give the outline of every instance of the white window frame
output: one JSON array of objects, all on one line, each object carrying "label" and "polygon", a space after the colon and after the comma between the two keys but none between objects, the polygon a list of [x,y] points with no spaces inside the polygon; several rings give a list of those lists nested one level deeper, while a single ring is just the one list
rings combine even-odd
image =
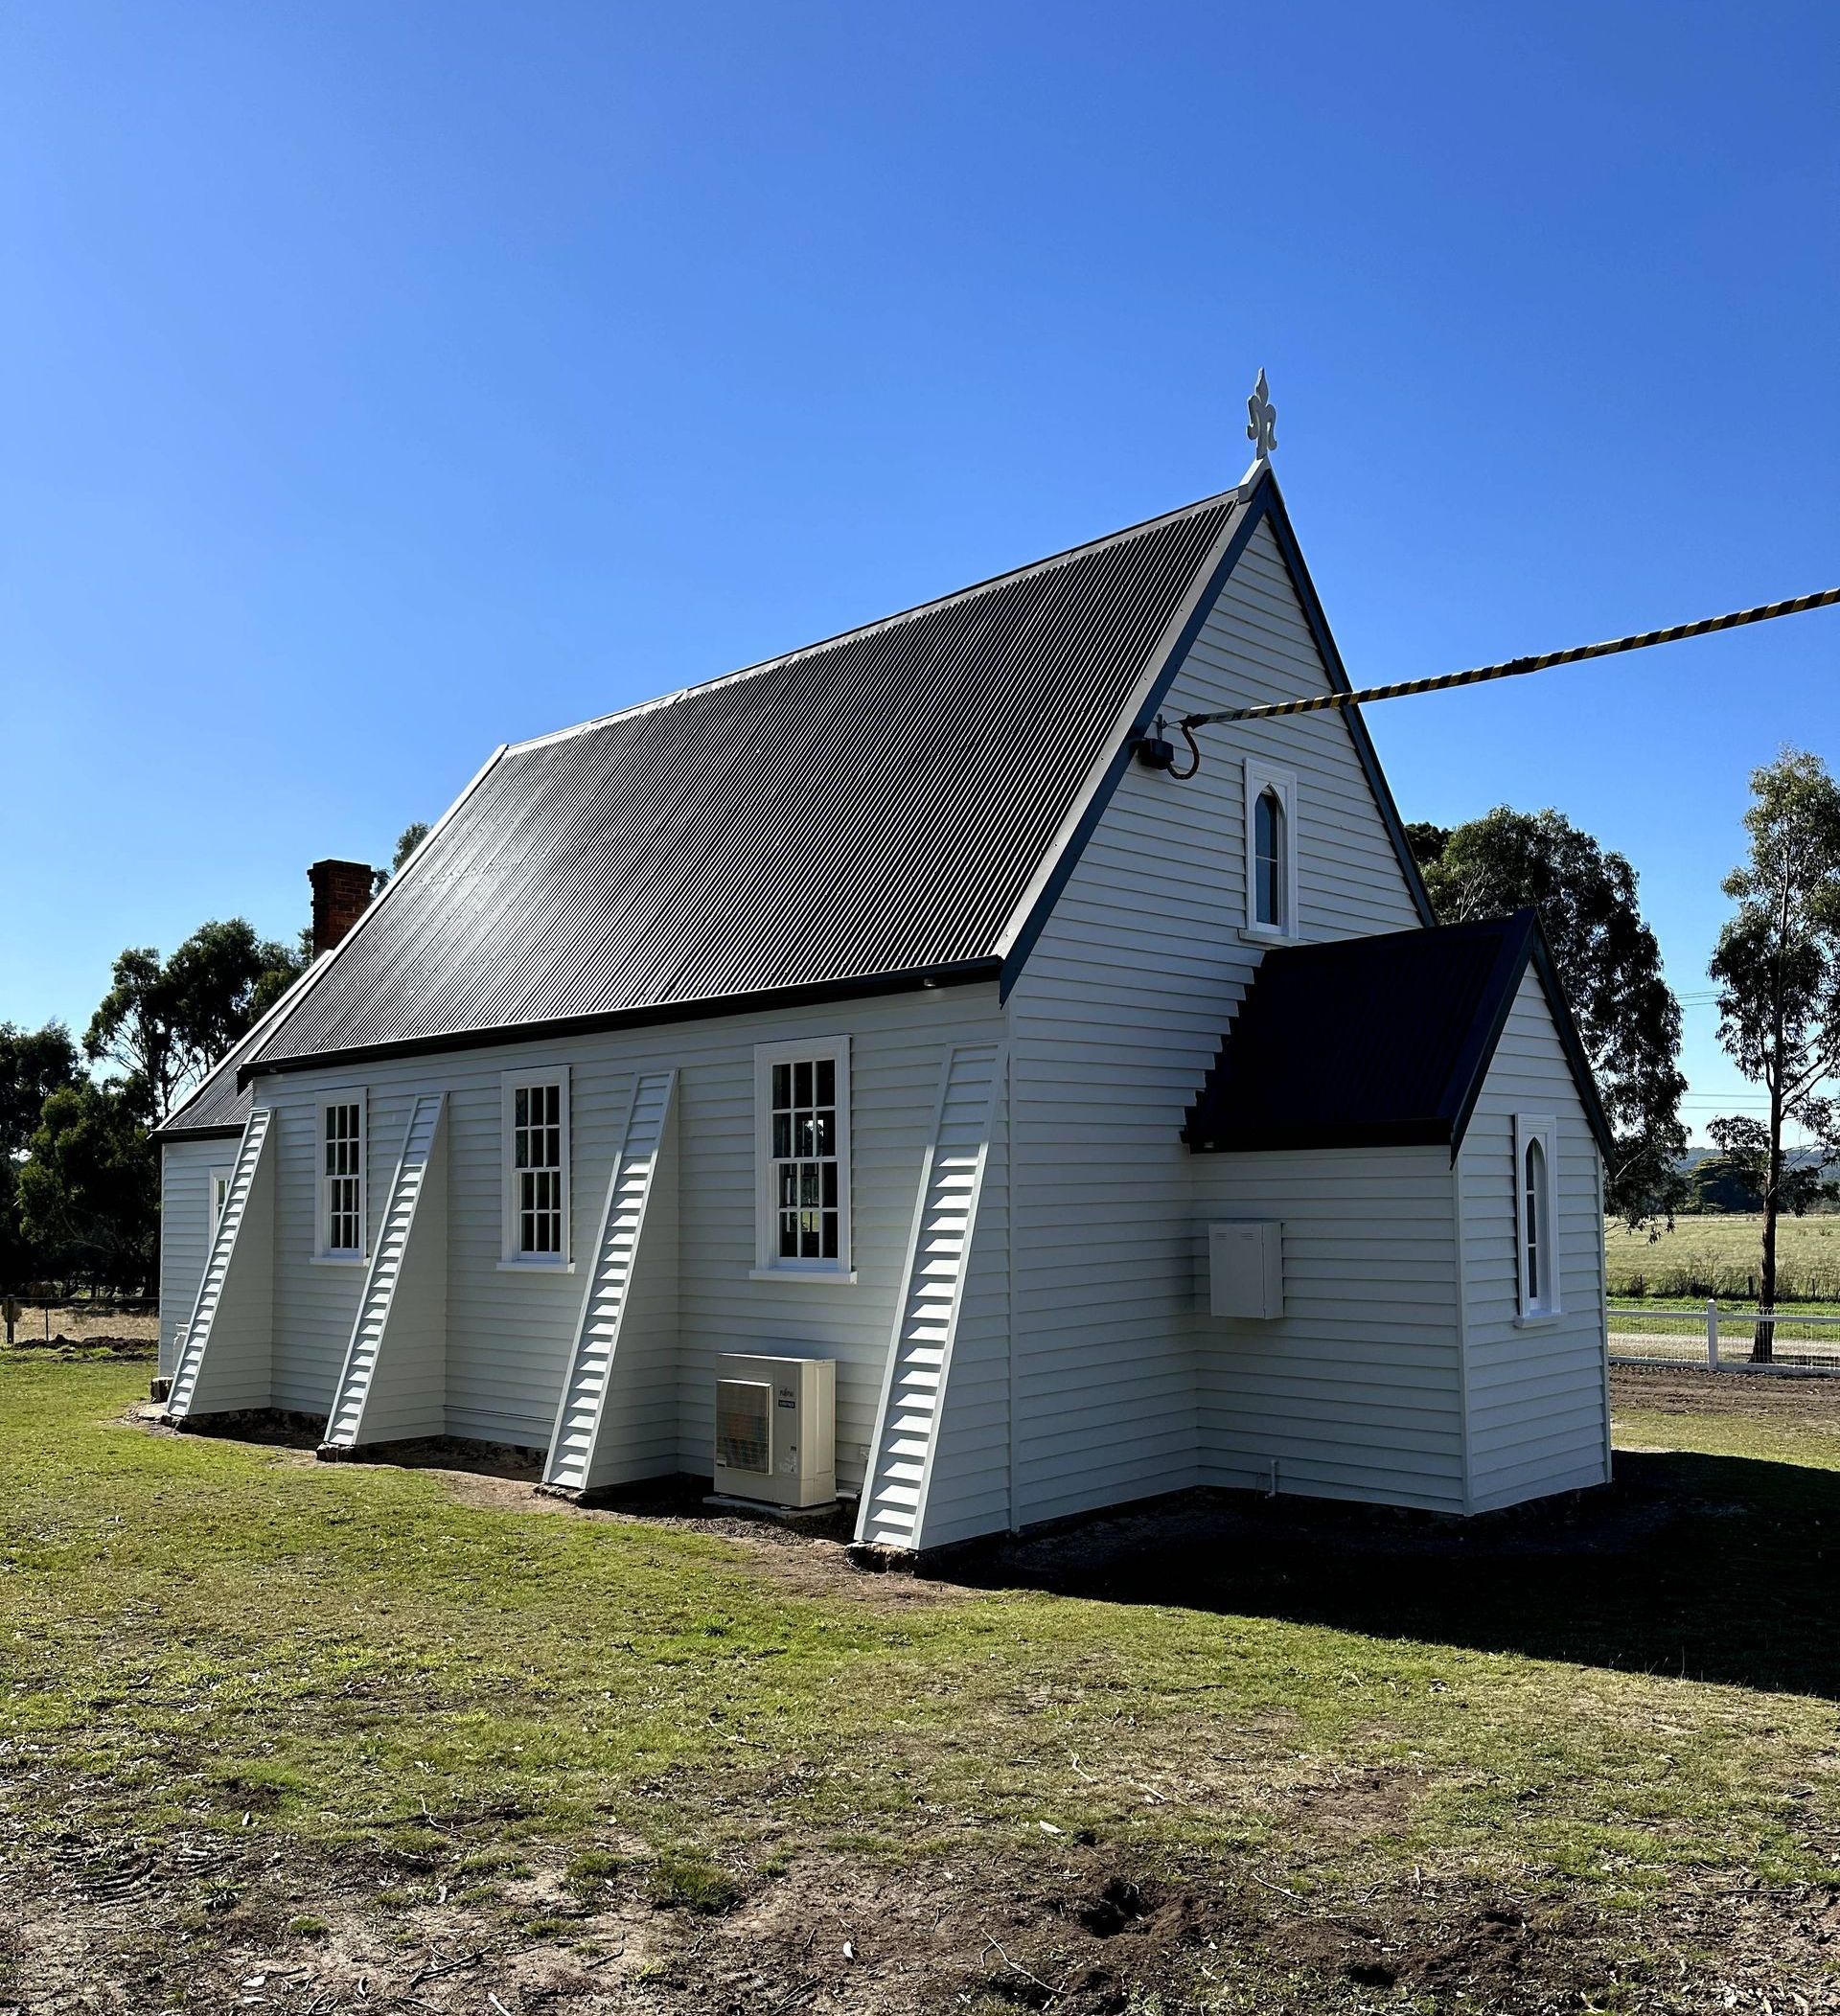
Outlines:
[{"label": "white window frame", "polygon": [[[504,1072],[501,1076],[501,1270],[550,1273],[572,1271],[572,1165],[570,1068],[564,1064]],[[561,1247],[556,1253],[524,1252],[519,1246],[521,1203],[516,1156],[515,1100],[518,1089],[540,1087],[559,1088],[561,1187],[560,1203]]]},{"label": "white window frame", "polygon": [[234,1179],[235,1164],[212,1166],[207,1173],[207,1209],[210,1239],[214,1240],[229,1199],[230,1188]]},{"label": "white window frame", "polygon": [[[1544,1321],[1558,1317],[1562,1311],[1560,1251],[1558,1234],[1558,1130],[1555,1116],[1519,1113],[1514,1116],[1514,1185],[1516,1238],[1517,1304],[1521,1322]],[[1537,1141],[1541,1150],[1544,1195],[1536,1200],[1536,1213],[1544,1213],[1544,1227],[1536,1224],[1535,1250],[1542,1278],[1536,1295],[1530,1281],[1529,1227],[1527,1222],[1527,1159],[1530,1147]]]},{"label": "white window frame", "polygon": [[[1271,942],[1292,942],[1299,938],[1298,820],[1298,788],[1296,775],[1250,753],[1244,760],[1245,927],[1246,935]],[[1256,914],[1256,862],[1255,811],[1259,798],[1269,790],[1276,795],[1283,820],[1282,921],[1276,925],[1260,922]]]},{"label": "white window frame", "polygon": [[[367,1088],[359,1087],[329,1090],[318,1095],[315,1106],[314,1157],[314,1262],[334,1266],[362,1266],[368,1260],[368,1160],[370,1142]],[[356,1249],[334,1249],[331,1245],[330,1179],[325,1165],[327,1114],[332,1109],[356,1106],[358,1114],[357,1194],[356,1212],[360,1242]]]},{"label": "white window frame", "polygon": [[[854,1282],[852,1251],[852,1122],[849,1035],[818,1035],[756,1045],[754,1082],[756,1127],[756,1265],[751,1271],[754,1278]],[[799,1259],[778,1255],[776,1180],[779,1163],[772,1151],[772,1068],[776,1064],[829,1061],[835,1068],[839,1231],[836,1259]]]}]

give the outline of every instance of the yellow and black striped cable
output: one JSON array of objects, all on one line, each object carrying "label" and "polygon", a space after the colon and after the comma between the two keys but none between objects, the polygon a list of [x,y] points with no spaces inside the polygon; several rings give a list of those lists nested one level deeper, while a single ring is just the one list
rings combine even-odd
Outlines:
[{"label": "yellow and black striped cable", "polygon": [[1840,586],[1697,621],[1602,642],[1429,677],[1344,692],[1332,692],[1300,699],[1187,716],[1178,723],[1184,731],[1209,724],[1269,719],[1346,707],[1525,675],[1562,665],[1647,648],[1786,616],[1840,603]]}]

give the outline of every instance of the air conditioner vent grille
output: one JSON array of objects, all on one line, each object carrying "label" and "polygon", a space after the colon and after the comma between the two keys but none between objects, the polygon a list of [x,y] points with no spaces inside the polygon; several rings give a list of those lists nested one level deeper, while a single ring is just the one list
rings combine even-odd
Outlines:
[{"label": "air conditioner vent grille", "polygon": [[764,1475],[770,1471],[770,1418],[771,1389],[769,1384],[731,1380],[717,1381],[717,1452],[720,1462],[728,1469]]}]

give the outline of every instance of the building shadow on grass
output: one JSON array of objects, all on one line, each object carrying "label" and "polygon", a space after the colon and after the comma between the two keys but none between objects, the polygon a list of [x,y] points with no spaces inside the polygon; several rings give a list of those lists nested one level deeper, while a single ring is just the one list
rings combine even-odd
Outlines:
[{"label": "building shadow on grass", "polygon": [[949,1579],[982,1588],[1029,1588],[1099,1600],[1282,1619],[1383,1636],[1840,1700],[1840,1472],[1693,1453],[1619,1453],[1612,1486],[1468,1521],[1297,1498],[1194,1492],[1143,1509],[1000,1545],[949,1565]]}]

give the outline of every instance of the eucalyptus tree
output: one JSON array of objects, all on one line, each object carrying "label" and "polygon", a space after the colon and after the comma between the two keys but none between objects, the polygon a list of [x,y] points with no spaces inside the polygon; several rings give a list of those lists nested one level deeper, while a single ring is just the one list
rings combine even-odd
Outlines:
[{"label": "eucalyptus tree", "polygon": [[[1721,930],[1710,967],[1718,991],[1719,1040],[1743,1074],[1763,1088],[1767,1102],[1766,1117],[1739,1116],[1716,1120],[1710,1131],[1726,1154],[1740,1160],[1760,1197],[1763,1219],[1760,1271],[1760,1302],[1767,1311],[1776,1303],[1778,1223],[1784,1208],[1796,1213],[1820,1194],[1832,1194],[1804,1157],[1785,1158],[1782,1137],[1791,1127],[1814,1139],[1823,1163],[1840,1150],[1840,1114],[1831,1088],[1840,1061],[1840,790],[1822,760],[1812,753],[1785,747],[1775,762],[1754,771],[1744,825],[1750,841],[1746,858],[1721,884],[1736,910]],[[1753,1358],[1765,1363],[1773,1356],[1773,1325],[1758,1323]]]},{"label": "eucalyptus tree", "polygon": [[1660,948],[1640,911],[1637,875],[1629,862],[1552,809],[1531,813],[1502,807],[1449,831],[1422,823],[1406,829],[1440,923],[1455,923],[1531,907],[1539,917],[1609,1120],[1615,1151],[1605,1174],[1605,1207],[1633,1226],[1663,1219],[1686,1200],[1686,1183],[1679,1167],[1688,1143],[1679,1105],[1687,1083],[1678,1065],[1682,1024],[1678,1004],[1664,976]]}]

